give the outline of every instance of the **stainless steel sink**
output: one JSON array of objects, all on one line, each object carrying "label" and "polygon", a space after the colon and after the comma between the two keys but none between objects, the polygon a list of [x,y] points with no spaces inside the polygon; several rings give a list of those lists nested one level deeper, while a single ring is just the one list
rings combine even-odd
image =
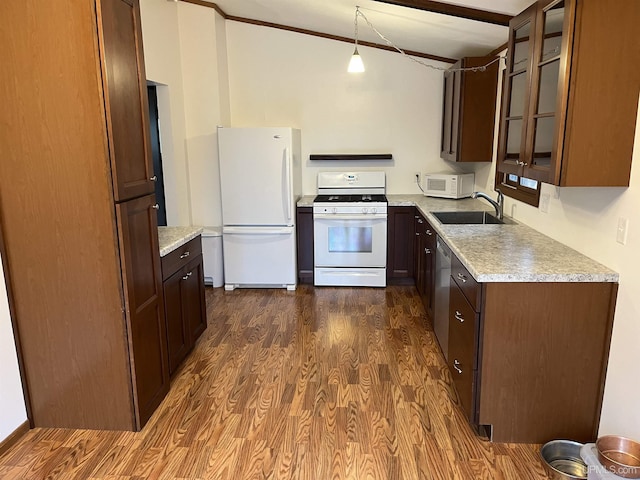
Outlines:
[{"label": "stainless steel sink", "polygon": [[489,212],[485,211],[454,211],[452,212],[430,212],[443,224],[512,224],[513,222],[507,219],[500,220]]}]

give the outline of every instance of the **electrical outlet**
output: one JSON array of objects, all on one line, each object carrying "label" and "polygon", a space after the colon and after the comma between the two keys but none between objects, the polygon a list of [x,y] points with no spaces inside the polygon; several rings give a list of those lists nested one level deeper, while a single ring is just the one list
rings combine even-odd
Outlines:
[{"label": "electrical outlet", "polygon": [[419,172],[415,172],[414,175],[414,181],[418,184],[422,183],[421,182],[421,173]]},{"label": "electrical outlet", "polygon": [[619,244],[625,245],[627,241],[628,225],[628,219],[623,217],[619,217],[618,222],[616,239]]}]

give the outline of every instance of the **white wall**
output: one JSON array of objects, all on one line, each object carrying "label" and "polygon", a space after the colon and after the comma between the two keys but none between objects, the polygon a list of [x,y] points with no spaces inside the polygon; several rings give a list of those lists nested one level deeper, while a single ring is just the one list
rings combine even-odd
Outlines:
[{"label": "white wall", "polygon": [[179,2],[178,9],[181,67],[183,84],[186,125],[186,139],[192,223],[197,225],[212,226],[222,225],[218,155],[217,148],[217,125],[229,125],[228,76],[226,61],[226,38],[225,23],[222,17],[213,9],[191,4]]},{"label": "white wall", "polygon": [[4,274],[1,261],[0,262],[0,386],[0,442],[5,439],[27,420],[26,410],[16,352],[5,282]]},{"label": "white wall", "polygon": [[[231,21],[227,23],[227,38],[232,126],[293,126],[302,130],[303,194],[316,193],[316,175],[321,170],[383,170],[387,173],[388,193],[419,193],[413,173],[452,168],[439,158],[441,129],[443,73],[413,63],[395,53],[364,47],[359,48],[367,71],[362,74],[349,74],[346,70],[353,48],[351,44]],[[392,153],[395,160],[362,162],[308,161],[311,153]],[[447,64],[433,62],[447,68]]]},{"label": "white wall", "polygon": [[[620,274],[619,287],[599,434],[618,434],[640,440],[640,383],[634,370],[640,363],[640,278],[640,160],[640,115],[637,120],[630,188],[557,188],[543,183],[541,194],[550,196],[548,213],[507,197],[505,203],[505,213],[615,270]],[[478,188],[493,193],[495,154],[494,161],[490,166],[479,166],[475,174]],[[620,217],[630,219],[626,246],[616,242],[617,223]]]},{"label": "white wall", "polygon": [[180,54],[180,41],[178,15],[179,3],[154,0],[140,0],[145,64],[147,80],[157,84],[158,105],[167,217],[167,224],[172,225],[191,225],[185,117],[185,106]]},{"label": "white wall", "polygon": [[168,225],[194,225],[215,226],[221,224],[221,214],[216,132],[216,125],[229,125],[229,92],[226,59],[226,36],[224,19],[211,8],[182,2],[178,3],[154,0],[141,0],[141,11],[147,80],[157,84],[160,129],[167,209]]}]

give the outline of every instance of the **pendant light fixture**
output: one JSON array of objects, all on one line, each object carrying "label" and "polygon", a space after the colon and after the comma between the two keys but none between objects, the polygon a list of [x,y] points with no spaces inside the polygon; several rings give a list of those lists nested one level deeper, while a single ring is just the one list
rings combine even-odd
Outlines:
[{"label": "pendant light fixture", "polygon": [[365,14],[360,11],[360,7],[356,5],[354,24],[355,49],[350,61],[348,68],[348,73],[359,73],[365,71],[364,65],[358,51],[358,17],[362,17],[363,20],[372,30],[387,46],[396,51],[409,60],[422,66],[431,69],[439,71],[460,72],[464,71],[471,72],[483,72],[492,64],[506,58],[503,56],[497,56],[486,64],[481,66],[472,67],[456,68],[456,69],[438,66],[427,63],[418,58],[412,57],[386,37],[371,23]]},{"label": "pendant light fixture", "polygon": [[354,52],[350,60],[348,68],[348,73],[360,73],[366,71],[361,57],[358,51],[358,17],[360,13],[358,5],[356,8],[354,23],[354,31],[355,47]]}]

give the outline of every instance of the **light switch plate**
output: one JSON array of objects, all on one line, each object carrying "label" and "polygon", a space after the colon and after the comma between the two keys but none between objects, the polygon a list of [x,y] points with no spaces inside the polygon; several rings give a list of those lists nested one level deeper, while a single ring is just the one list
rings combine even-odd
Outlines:
[{"label": "light switch plate", "polygon": [[624,217],[619,217],[618,222],[617,232],[616,239],[619,244],[625,245],[627,241],[628,225],[628,219]]}]

